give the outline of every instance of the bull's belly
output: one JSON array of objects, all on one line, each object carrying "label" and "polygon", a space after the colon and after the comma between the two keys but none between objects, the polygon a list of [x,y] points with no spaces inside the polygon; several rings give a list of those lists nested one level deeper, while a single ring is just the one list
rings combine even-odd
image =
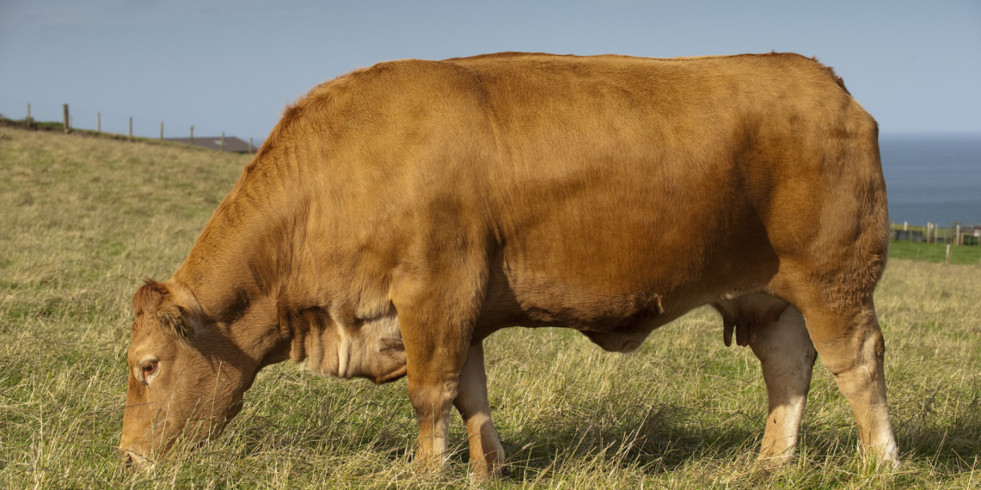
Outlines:
[{"label": "bull's belly", "polygon": [[[551,234],[535,228],[529,237],[513,238],[492,262],[485,304],[478,325],[495,329],[514,325],[563,327],[577,329],[606,350],[624,352],[634,351],[653,330],[678,318],[695,308],[725,299],[765,290],[777,272],[779,261],[758,221],[744,217],[747,226],[723,238],[703,235],[705,227],[697,227],[690,233],[650,236],[644,226],[624,226],[619,229],[596,227],[603,232],[575,233],[560,223],[550,233],[565,240],[546,239]],[[700,216],[693,216],[691,222],[707,222]],[[687,236],[691,241],[680,240],[678,236]]]},{"label": "bull's belly", "polygon": [[560,286],[554,284],[549,288],[537,288],[530,291],[512,288],[508,281],[492,281],[475,332],[476,337],[482,338],[499,329],[515,326],[572,328],[579,331],[605,350],[615,352],[630,352],[636,350],[653,330],[667,324],[699,306],[710,303],[716,298],[709,293],[678,295],[675,300],[666,299],[664,295],[648,291],[617,293],[591,288]]},{"label": "bull's belly", "polygon": [[[649,256],[684,257],[681,252],[667,250],[654,244],[650,247],[656,251],[636,261],[617,261],[601,256],[578,268],[560,267],[561,260],[533,268],[530,263],[498,262],[498,267],[492,267],[485,301],[475,334],[480,338],[498,329],[513,326],[570,328],[580,331],[603,349],[616,352],[630,352],[636,350],[653,330],[669,323],[698,307],[763,291],[775,273],[777,260],[765,247],[719,254],[725,261],[707,260],[696,265],[686,260],[659,262]],[[577,257],[564,262],[568,264],[586,263]]]},{"label": "bull's belly", "polygon": [[653,317],[645,318],[632,325],[625,325],[615,330],[592,330],[584,329],[580,330],[586,337],[606,351],[626,353],[636,351],[652,331],[671,322],[691,310],[686,310],[678,313],[663,313]]}]

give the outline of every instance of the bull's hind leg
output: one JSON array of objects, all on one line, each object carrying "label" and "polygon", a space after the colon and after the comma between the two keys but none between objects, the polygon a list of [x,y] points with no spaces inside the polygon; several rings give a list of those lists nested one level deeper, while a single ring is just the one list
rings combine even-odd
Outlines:
[{"label": "bull's hind leg", "polygon": [[871,299],[866,304],[850,309],[804,308],[804,314],[810,336],[823,363],[833,375],[839,389],[848,400],[856,416],[863,452],[874,454],[880,463],[893,466],[898,465],[898,452],[891,425],[886,396],[886,388],[884,374],[884,342]]},{"label": "bull's hind leg", "polygon": [[760,461],[770,465],[779,465],[788,462],[794,454],[811,378],[813,364],[817,355],[799,310],[779,299],[761,294],[751,294],[732,300],[722,300],[714,304],[724,318],[726,345],[731,344],[733,329],[736,334],[738,344],[744,346],[749,345],[760,361],[768,395],[768,411],[764,435],[759,456]]},{"label": "bull's hind leg", "polygon": [[470,461],[474,473],[481,477],[497,474],[501,471],[504,459],[504,451],[491,418],[486,385],[486,378],[482,345],[478,341],[470,346],[466,362],[460,377],[458,394],[454,402],[464,421],[469,439]]},{"label": "bull's hind leg", "polygon": [[759,460],[767,464],[779,465],[788,462],[793,456],[796,446],[802,417],[810,384],[813,365],[817,354],[807,332],[803,317],[795,307],[787,307],[776,321],[767,324],[760,328],[750,343],[751,348],[760,361],[768,395],[768,411],[766,426],[759,456]]}]

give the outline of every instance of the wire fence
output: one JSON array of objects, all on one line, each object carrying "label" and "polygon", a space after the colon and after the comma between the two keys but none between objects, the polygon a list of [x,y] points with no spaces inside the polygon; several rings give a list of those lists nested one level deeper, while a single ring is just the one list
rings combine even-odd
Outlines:
[{"label": "wire fence", "polygon": [[[136,138],[147,138],[173,141],[225,151],[254,153],[257,147],[252,137],[245,141],[233,136],[227,137],[224,131],[203,131],[191,124],[166,125],[162,120],[158,123],[116,113],[86,108],[79,110],[77,106],[66,104],[36,104],[28,102],[21,103],[10,99],[0,98],[0,117],[30,126],[41,127],[49,130],[59,128],[65,131],[77,130]],[[18,106],[23,107],[19,112]]]},{"label": "wire fence", "polygon": [[31,120],[35,122],[48,122],[67,123],[68,128],[135,137],[150,138],[189,138],[195,135],[199,137],[214,137],[225,132],[221,128],[195,126],[191,120],[165,121],[132,113],[127,114],[116,111],[105,111],[95,107],[78,104],[62,104],[42,102],[24,101],[0,97],[0,116],[12,120]]},{"label": "wire fence", "polygon": [[955,246],[981,246],[981,225],[967,226],[955,222],[949,227],[942,227],[934,223],[929,222],[924,226],[911,225],[907,222],[900,224],[894,222],[891,226],[891,239],[899,241],[909,241],[917,243],[943,243]]}]

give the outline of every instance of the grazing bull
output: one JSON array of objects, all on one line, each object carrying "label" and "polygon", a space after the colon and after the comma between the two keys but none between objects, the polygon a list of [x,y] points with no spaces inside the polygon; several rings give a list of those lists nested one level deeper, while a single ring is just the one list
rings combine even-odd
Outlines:
[{"label": "grazing bull", "polygon": [[886,262],[888,217],[875,123],[828,67],[795,54],[778,54],[672,59],[504,53],[443,61],[399,60],[356,71],[315,88],[287,111],[226,199],[219,205],[182,266],[165,282],[148,281],[135,293],[128,392],[121,444],[124,459],[133,465],[167,450],[179,434],[193,442],[217,433],[239,411],[244,394],[262,367],[285,360],[304,361],[315,374],[388,382],[404,376],[419,425],[418,461],[439,467],[443,461],[451,406],[465,419],[472,467],[480,475],[498,473],[506,459],[489,410],[481,342],[496,330],[513,325],[570,327],[608,351],[631,352],[656,328],[700,305],[712,304],[722,315],[725,341],[750,346],[761,362],[770,402],[760,459],[785,462],[793,453],[816,354],[820,356],[855,412],[863,448],[888,464],[898,462],[882,374],[884,347],[872,296]]}]

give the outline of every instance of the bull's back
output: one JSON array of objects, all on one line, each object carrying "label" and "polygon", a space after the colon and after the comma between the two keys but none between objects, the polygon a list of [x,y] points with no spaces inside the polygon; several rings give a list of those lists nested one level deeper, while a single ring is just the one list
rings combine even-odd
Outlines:
[{"label": "bull's back", "polygon": [[[796,55],[775,55],[656,60],[616,57],[579,58],[530,55],[501,56],[456,61],[479,74],[499,156],[489,164],[487,177],[494,224],[505,244],[501,259],[509,287],[523,308],[560,322],[591,315],[601,322],[606,318],[658,313],[668,316],[724,295],[763,289],[777,272],[782,258],[799,259],[835,240],[819,237],[818,228],[852,227],[846,234],[869,225],[857,222],[868,207],[879,209],[884,203],[884,192],[868,192],[882,183],[877,157],[866,148],[876,140],[874,121],[854,102],[828,68]],[[868,202],[856,203],[855,196],[863,194]]]}]

